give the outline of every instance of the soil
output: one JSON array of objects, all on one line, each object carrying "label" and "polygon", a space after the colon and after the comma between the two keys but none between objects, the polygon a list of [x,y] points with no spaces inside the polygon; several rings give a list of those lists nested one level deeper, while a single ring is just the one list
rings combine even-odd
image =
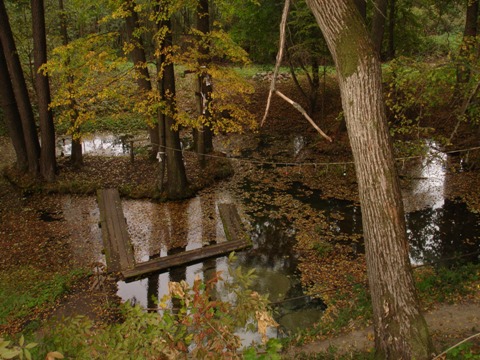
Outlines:
[{"label": "soil", "polygon": [[[33,264],[52,271],[60,271],[66,268],[81,267],[94,270],[94,275],[85,278],[68,294],[56,304],[40,314],[32,314],[32,319],[56,319],[79,314],[86,315],[100,321],[115,320],[116,314],[110,311],[112,303],[117,303],[115,277],[105,274],[95,254],[99,254],[99,243],[81,244],[82,223],[79,219],[88,216],[79,207],[78,218],[55,220],[55,216],[60,210],[60,194],[39,192],[23,186],[28,180],[16,178],[15,185],[2,176],[0,183],[0,271],[22,264]],[[294,162],[351,161],[348,139],[341,122],[337,120],[340,104],[338,93],[329,88],[323,120],[318,114],[315,119],[322,129],[335,139],[331,144],[322,139],[302,117],[286,103],[274,97],[271,112],[266,124],[259,133],[247,135],[219,136],[216,141],[217,150],[226,152],[227,147],[231,156],[240,156],[243,151],[256,148],[263,141],[268,143],[270,137],[285,138],[285,146],[291,133],[303,134],[307,139],[307,144],[300,153],[295,155]],[[77,188],[78,192],[89,192],[93,186],[133,187],[139,189],[150,187],[155,168],[149,160],[138,158],[133,165],[127,159],[115,158],[101,159],[86,156],[84,168],[80,171],[70,167],[67,159],[59,159],[60,172],[56,191],[72,191],[58,185],[76,179],[83,183],[95,178],[85,189]],[[426,315],[437,349],[443,349],[480,331],[480,288],[474,295],[451,304],[439,304]],[[328,180],[329,176],[315,177],[315,184],[308,182],[312,169],[276,168],[272,172],[262,171],[261,181],[268,185],[272,176],[280,175],[291,181],[300,179],[312,188],[321,187],[326,196],[356,199],[356,182],[354,176],[340,177]],[[353,329],[332,338],[318,340],[306,345],[289,349],[286,358],[294,358],[304,354],[326,351],[332,346],[343,351],[372,349],[373,337],[371,327],[360,329]],[[479,203],[480,174],[477,166],[476,171],[455,173],[448,195],[468,200],[472,208],[478,211]],[[252,104],[253,109],[261,117],[268,87],[268,83],[259,83]],[[1,168],[12,165],[14,155],[8,140],[0,137]],[[187,158],[187,166],[191,181],[198,183],[205,178],[196,166],[195,157]],[[478,146],[478,139],[466,127],[459,137],[462,146]],[[253,170],[247,165],[234,161],[235,175],[231,178],[232,183],[239,177],[250,176]],[[251,157],[260,161],[274,157],[279,162],[279,150],[274,154],[267,149],[261,153],[251,153]],[[0,333],[20,331],[25,322],[0,327]],[[292,84],[280,84],[281,91],[293,97],[298,97]],[[213,175],[200,186],[215,186],[219,184]],[[91,201],[80,196],[71,202]],[[16,174],[9,169],[9,179],[15,178]],[[291,154],[285,154],[285,161],[292,161]],[[352,174],[353,167],[341,170]],[[454,124],[443,129],[447,134]],[[476,345],[480,349],[480,340],[477,336]],[[53,220],[45,222],[45,214]]]}]

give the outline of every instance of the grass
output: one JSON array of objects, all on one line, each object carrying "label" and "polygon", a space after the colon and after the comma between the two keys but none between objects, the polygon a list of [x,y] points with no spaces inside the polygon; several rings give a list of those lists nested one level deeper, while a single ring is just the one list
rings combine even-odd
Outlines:
[{"label": "grass", "polygon": [[[466,264],[449,267],[423,267],[414,271],[417,289],[423,307],[427,308],[435,303],[444,302],[451,303],[475,293],[480,280],[480,264],[471,264]],[[369,293],[367,287],[361,284],[354,284],[350,292],[344,294],[338,293],[331,298],[329,302],[328,316],[325,316],[315,329],[311,329],[302,334],[298,339],[300,343],[312,336],[324,335],[338,333],[349,326],[353,323],[364,325],[370,322],[372,315],[372,308]]]},{"label": "grass", "polygon": [[472,263],[447,267],[443,266],[438,268],[430,267],[420,268],[415,271],[416,284],[420,299],[425,306],[429,306],[437,302],[446,302],[451,303],[460,298],[467,296],[475,291],[475,284],[478,284],[480,280],[480,264],[470,264]]},{"label": "grass", "polygon": [[76,269],[63,273],[52,273],[41,269],[37,269],[32,266],[24,266],[0,272],[0,325],[4,325],[8,322],[13,322],[27,317],[33,313],[39,312],[55,303],[58,298],[70,290],[74,282],[81,276],[85,275],[84,271]]}]

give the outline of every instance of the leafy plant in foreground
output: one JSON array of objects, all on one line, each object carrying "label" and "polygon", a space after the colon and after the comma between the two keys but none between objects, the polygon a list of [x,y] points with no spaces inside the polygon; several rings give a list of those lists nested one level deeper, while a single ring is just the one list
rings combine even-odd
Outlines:
[{"label": "leafy plant in foreground", "polygon": [[[279,351],[279,344],[267,343],[266,333],[267,327],[277,325],[269,315],[266,298],[247,288],[254,276],[252,272],[244,274],[241,268],[234,269],[229,268],[228,279],[224,280],[219,274],[205,282],[197,278],[192,286],[183,281],[169,283],[169,294],[160,299],[156,311],[146,311],[137,305],[123,304],[121,307],[123,322],[107,325],[99,325],[84,317],[77,317],[66,322],[52,324],[51,332],[41,346],[45,352],[52,348],[66,356],[78,359],[158,359],[213,358],[236,359],[242,357],[238,352],[241,346],[240,338],[235,333],[237,329],[248,327],[259,331],[263,336],[267,352],[272,354]],[[221,285],[227,287],[231,296],[222,300],[215,290]],[[257,350],[247,350],[247,354],[254,354]]]},{"label": "leafy plant in foreground", "polygon": [[0,337],[0,359],[12,359],[17,357],[20,359],[25,359],[29,360],[33,358],[32,357],[30,350],[37,346],[37,343],[25,343],[25,339],[23,334],[19,340],[18,346],[13,344],[12,345],[11,341],[7,341]]}]

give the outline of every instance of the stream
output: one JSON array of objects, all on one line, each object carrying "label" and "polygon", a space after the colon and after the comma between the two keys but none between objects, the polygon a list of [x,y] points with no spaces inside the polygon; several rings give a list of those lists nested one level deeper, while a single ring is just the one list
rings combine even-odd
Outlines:
[{"label": "stream", "polygon": [[[202,192],[196,197],[182,202],[156,203],[144,200],[123,200],[122,205],[134,247],[136,262],[143,262],[155,257],[167,255],[167,249],[178,248],[189,250],[198,248],[207,243],[225,241],[225,235],[217,207],[219,203],[231,202],[237,204],[242,219],[248,218],[252,221],[247,224],[253,245],[250,249],[238,253],[236,265],[248,270],[253,268],[258,276],[253,289],[267,295],[275,305],[275,319],[281,325],[279,330],[272,330],[271,336],[278,336],[311,326],[320,319],[325,305],[319,300],[304,296],[297,267],[298,259],[293,254],[296,231],[287,219],[256,215],[249,208],[248,199],[239,200],[229,189],[219,186],[211,190]],[[410,248],[411,264],[418,265],[431,262],[445,262],[454,255],[463,255],[468,261],[478,261],[480,246],[480,216],[469,211],[464,203],[445,199],[444,188],[448,178],[446,168],[447,156],[435,150],[435,144],[430,144],[430,156],[420,161],[407,172],[412,177],[411,186],[403,191]],[[154,307],[153,297],[160,298],[168,293],[168,282],[185,280],[192,285],[195,278],[209,279],[214,271],[220,271],[227,275],[227,257],[223,256],[196,264],[149,276],[135,281],[118,283],[118,295],[124,300],[149,308]],[[323,199],[320,191],[308,188],[300,182],[293,181],[280,191],[297,201],[323,213],[329,225],[329,231],[335,238],[344,239],[353,236],[362,238],[361,208],[354,202],[335,199]],[[86,153],[102,155],[129,155],[124,143],[114,136],[91,138],[84,144]],[[85,222],[90,224],[86,230],[95,243],[101,244],[100,230],[96,226],[98,219],[98,210],[94,199],[87,199],[83,205]],[[306,142],[302,137],[295,136],[292,142],[291,154],[294,158],[301,152]],[[64,216],[71,216],[77,207],[69,197],[65,197]],[[245,345],[260,339],[254,334],[241,333]],[[253,191],[253,184],[246,179],[241,186],[243,191]],[[64,155],[69,153],[68,142],[57,147]],[[225,299],[230,297],[218,287],[218,295]],[[360,241],[357,251],[364,252]],[[271,204],[256,204],[268,208]],[[265,192],[272,191],[266,187]]]}]

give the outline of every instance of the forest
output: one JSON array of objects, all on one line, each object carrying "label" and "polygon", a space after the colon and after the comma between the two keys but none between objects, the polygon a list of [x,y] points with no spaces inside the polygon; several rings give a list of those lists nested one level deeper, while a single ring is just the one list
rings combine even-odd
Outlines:
[{"label": "forest", "polygon": [[[478,20],[479,0],[154,0],[0,0],[0,359],[351,359],[473,359],[480,356],[480,76]],[[136,272],[137,267],[229,246],[243,244],[236,251],[191,259],[179,265]],[[134,268],[112,266],[108,237],[121,243],[116,234],[122,234]],[[107,191],[120,197],[109,201],[120,220],[111,231],[105,201]]]}]

